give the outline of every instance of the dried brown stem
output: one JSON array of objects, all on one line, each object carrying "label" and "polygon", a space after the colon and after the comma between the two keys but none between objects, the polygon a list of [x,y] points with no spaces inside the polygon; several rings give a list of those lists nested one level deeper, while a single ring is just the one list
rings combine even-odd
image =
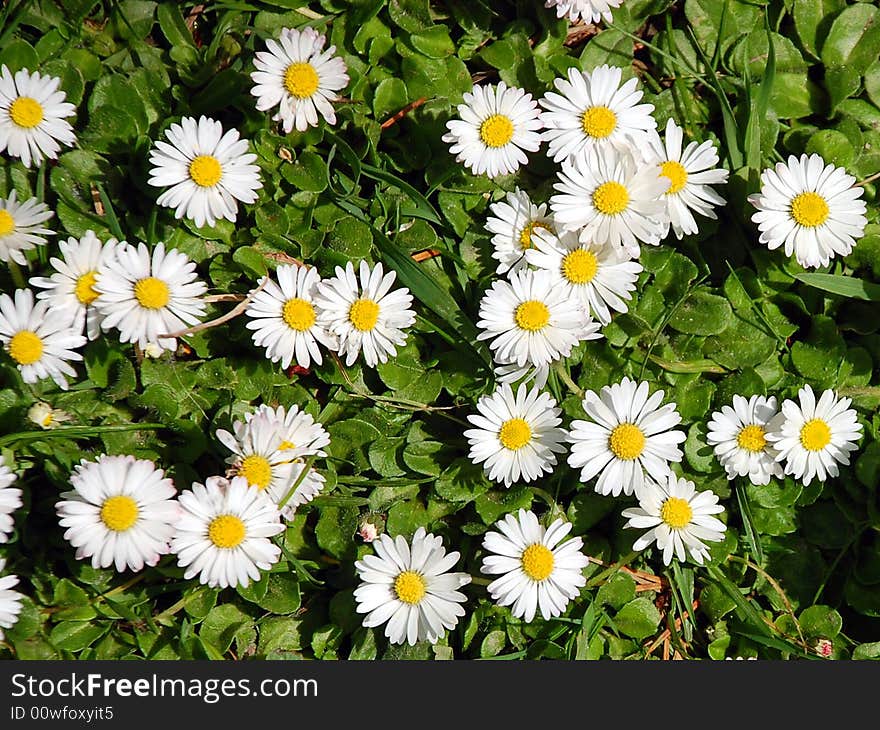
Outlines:
[{"label": "dried brown stem", "polygon": [[177,332],[159,335],[158,337],[163,339],[168,338],[177,338],[192,334],[218,326],[227,322],[243,313],[252,299],[269,282],[269,277],[265,276],[259,286],[253,290],[235,307],[225,314],[207,322],[203,322],[193,326]]}]

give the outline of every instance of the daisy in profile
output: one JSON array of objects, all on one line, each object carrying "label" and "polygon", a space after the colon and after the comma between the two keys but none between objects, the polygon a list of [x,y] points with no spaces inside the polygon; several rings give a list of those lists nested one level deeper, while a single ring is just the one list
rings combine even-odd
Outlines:
[{"label": "daisy in profile", "polygon": [[269,539],[285,529],[275,506],[266,494],[249,487],[245,478],[239,477],[229,480],[216,476],[207,478],[205,485],[194,483],[191,489],[181,493],[179,499],[182,514],[171,543],[171,552],[177,556],[179,566],[186,568],[183,578],[188,579],[198,576],[200,583],[213,587],[247,587],[251,581],[259,581],[262,570],[268,570],[280,559],[281,549]]},{"label": "daisy in profile", "polygon": [[0,339],[6,352],[16,365],[25,383],[34,383],[45,378],[52,378],[61,390],[68,390],[67,377],[76,377],[76,372],[69,362],[82,360],[82,355],[75,351],[86,344],[86,340],[67,317],[57,313],[48,313],[48,303],[44,301],[34,303],[33,293],[28,289],[17,289],[13,298],[6,294],[0,294]]},{"label": "daisy in profile", "polygon": [[586,23],[597,23],[603,19],[609,23],[612,19],[611,10],[621,6],[624,0],[545,0],[545,7],[555,9],[558,18],[567,17],[574,23],[582,20]]},{"label": "daisy in profile", "polygon": [[481,330],[477,340],[490,340],[489,345],[497,362],[504,364],[514,363],[521,367],[527,364],[540,367],[569,355],[572,347],[581,341],[600,337],[598,324],[590,319],[576,300],[567,297],[564,289],[556,284],[550,272],[525,270],[510,276],[509,281],[496,280],[481,300],[477,325]]},{"label": "daisy in profile", "polygon": [[90,558],[93,568],[104,568],[114,565],[118,573],[128,569],[139,572],[145,565],[154,567],[162,555],[167,554],[179,512],[174,484],[153,462],[128,455],[101,455],[94,461],[81,460],[69,478],[74,491],[63,492],[56,506],[60,526],[66,529],[64,536],[76,549],[76,559]]},{"label": "daisy in profile", "polygon": [[539,609],[545,620],[562,614],[571,600],[577,598],[586,581],[582,571],[590,562],[581,551],[583,544],[582,538],[578,537],[563,541],[573,524],[557,518],[547,529],[541,526],[534,512],[520,509],[516,518],[510,513],[494,525],[498,531],[490,531],[485,534],[482,547],[489,553],[483,560],[480,570],[486,575],[500,575],[486,588],[497,605],[511,606],[512,615],[531,623]]},{"label": "daisy in profile", "polygon": [[0,153],[5,151],[13,157],[20,158],[25,167],[39,166],[45,158],[56,159],[62,144],[72,146],[76,140],[72,126],[65,119],[75,114],[75,106],[65,101],[67,95],[59,89],[61,79],[21,69],[13,75],[4,64],[0,69]]},{"label": "daisy in profile", "polygon": [[583,155],[571,161],[563,161],[554,189],[560,192],[552,197],[550,203],[556,225],[564,230],[579,232],[580,239],[598,241],[621,247],[633,258],[640,256],[639,243],[658,245],[661,239],[665,204],[661,198],[670,185],[669,179],[656,174],[656,169],[637,161],[630,153],[602,152],[592,147]]},{"label": "daisy in profile", "polygon": [[199,226],[213,226],[216,221],[224,218],[232,222],[236,220],[238,202],[253,203],[258,197],[256,190],[262,188],[255,154],[248,152],[248,142],[239,138],[239,132],[233,128],[224,133],[220,122],[201,116],[198,121],[191,117],[184,117],[180,124],[172,123],[165,133],[168,142],[157,140],[150,154],[151,174],[148,181],[150,185],[169,188],[158,197],[157,204],[175,209],[175,218],[179,219],[185,216]]},{"label": "daisy in profile", "polygon": [[[19,583],[18,577],[14,575],[0,576],[0,642],[5,639],[4,629],[12,628],[17,622],[22,609],[21,602],[24,595],[11,589]],[[0,572],[4,571],[7,560],[0,558]]]},{"label": "daisy in profile", "polygon": [[710,490],[696,491],[694,483],[670,473],[659,484],[647,479],[643,488],[637,495],[640,506],[623,510],[622,515],[627,519],[626,528],[651,529],[636,540],[633,550],[641,551],[653,543],[661,550],[664,564],[669,565],[674,554],[679,562],[685,562],[688,553],[701,566],[707,557],[709,549],[705,543],[723,541],[726,525],[714,516],[724,511],[723,505],[718,504],[718,496]]},{"label": "daisy in profile", "polygon": [[400,535],[393,539],[385,533],[372,542],[376,555],[366,555],[354,564],[362,583],[354,591],[357,613],[365,614],[363,626],[369,628],[387,624],[384,632],[392,644],[414,644],[426,639],[433,644],[450,629],[456,626],[460,617],[465,616],[465,609],[460,605],[467,597],[457,589],[471,582],[471,576],[461,572],[447,572],[459,561],[460,555],[456,550],[447,554],[442,545],[442,539],[419,527],[409,543]]},{"label": "daisy in profile", "polygon": [[14,528],[14,514],[17,509],[22,506],[22,490],[12,486],[18,477],[4,462],[2,455],[0,455],[0,544],[7,542]]},{"label": "daisy in profile", "polygon": [[28,409],[27,416],[30,421],[45,430],[55,429],[62,423],[74,420],[72,415],[60,409],[53,408],[49,403],[40,401],[34,404]]},{"label": "daisy in profile", "polygon": [[494,214],[486,219],[486,229],[494,235],[491,240],[493,247],[492,257],[499,261],[495,272],[500,275],[509,271],[515,273],[526,267],[525,253],[533,246],[533,234],[541,230],[553,232],[552,216],[547,215],[547,204],[534,205],[527,194],[518,188],[513,192],[507,193],[505,200],[490,204],[490,211]]},{"label": "daisy in profile", "polygon": [[197,276],[195,263],[177,249],[165,250],[164,243],[159,242],[151,253],[144,242],[136,247],[122,242],[115,249],[115,255],[104,259],[97,272],[93,288],[98,295],[94,302],[100,313],[102,329],[117,328],[123,343],[136,343],[143,349],[150,343],[172,352],[176,347],[176,339],[163,336],[183,329],[198,322],[205,312],[205,305],[201,298],[208,288]]},{"label": "daisy in profile", "polygon": [[651,114],[654,108],[652,104],[638,104],[644,93],[638,89],[638,80],[633,78],[621,85],[621,67],[603,65],[590,72],[573,67],[568,69],[567,79],[557,78],[553,83],[559,93],[549,92],[539,101],[542,107],[541,120],[546,128],[542,138],[549,143],[548,153],[556,163],[577,156],[590,149],[627,151],[642,146],[646,141],[648,131],[656,128],[656,122]]},{"label": "daisy in profile", "polygon": [[501,383],[513,384],[521,382],[526,384],[533,383],[534,387],[539,388],[543,388],[547,381],[549,376],[549,365],[544,365],[536,367],[527,364],[522,366],[517,365],[515,361],[503,362],[499,362],[495,361],[494,373],[496,380]]},{"label": "daisy in profile", "polygon": [[281,265],[276,270],[277,283],[270,278],[264,287],[254,295],[245,312],[249,320],[245,326],[253,332],[252,338],[255,345],[265,347],[267,357],[273,362],[281,361],[281,367],[286,369],[294,360],[301,368],[309,368],[313,361],[320,365],[323,359],[319,344],[332,350],[336,349],[336,342],[317,321],[317,312],[314,305],[314,298],[320,279],[316,269],[293,265]]},{"label": "daisy in profile", "polygon": [[342,58],[334,55],[336,48],[332,44],[324,51],[325,37],[309,26],[301,30],[282,28],[279,40],[270,39],[266,41],[267,51],[256,52],[254,63],[256,70],[250,74],[255,84],[250,93],[257,98],[256,108],[261,111],[279,107],[272,120],[282,122],[284,133],[290,133],[294,127],[302,133],[310,126],[317,126],[319,113],[331,125],[336,123],[335,111],[332,104],[340,90],[345,88],[349,81],[346,65]]},{"label": "daisy in profile", "polygon": [[649,135],[648,160],[656,166],[658,174],[670,180],[670,186],[663,196],[665,207],[663,238],[667,237],[671,225],[677,239],[698,233],[698,227],[693,212],[710,219],[718,219],[713,207],[725,205],[725,200],[712,189],[711,185],[726,184],[729,174],[726,169],[718,168],[719,158],[715,145],[708,140],[701,143],[691,142],[682,150],[683,132],[671,117],[667,122],[664,142],[655,131]]},{"label": "daisy in profile", "polygon": [[769,426],[767,437],[776,451],[776,461],[785,461],[785,472],[809,486],[814,477],[823,483],[829,476],[836,477],[839,472],[838,463],[849,465],[849,453],[857,449],[857,442],[861,438],[862,426],[858,421],[856,411],[850,407],[851,398],[838,398],[832,389],[825,390],[817,401],[810,385],[806,385],[798,391],[798,401],[787,399],[783,402],[781,412]]},{"label": "daisy in profile", "polygon": [[564,288],[569,298],[575,299],[602,324],[608,324],[611,320],[610,309],[622,313],[628,310],[627,302],[631,297],[643,267],[618,247],[611,244],[580,240],[576,233],[569,231],[557,235],[539,230],[533,238],[534,246],[526,252],[526,259],[531,266],[551,272],[557,283]]},{"label": "daisy in profile", "polygon": [[51,257],[50,264],[56,271],[49,277],[32,277],[29,284],[45,290],[37,293],[37,300],[47,300],[51,311],[62,313],[73,321],[75,327],[81,331],[84,325],[88,340],[94,340],[100,335],[102,315],[96,304],[99,294],[95,287],[99,268],[114,257],[117,244],[116,239],[109,239],[105,244],[89,229],[81,239],[72,238],[58,244],[62,258]]},{"label": "daisy in profile", "polygon": [[322,449],[330,443],[330,436],[322,424],[315,422],[313,417],[295,405],[288,408],[282,406],[272,407],[264,404],[259,406],[253,414],[247,414],[245,418],[247,422],[256,417],[266,418],[275,424],[279,441],[278,450],[294,452],[298,455],[307,455],[327,456]]},{"label": "daisy in profile", "polygon": [[845,256],[850,253],[858,238],[862,237],[867,223],[865,202],[861,200],[863,188],[855,185],[856,178],[846,173],[844,168],[828,164],[818,154],[804,155],[797,159],[794,155],[761,173],[761,192],[749,196],[748,200],[758,211],[751,217],[760,229],[759,241],[772,251],[783,246],[786,256],[793,256],[805,269],[826,266],[835,255]]},{"label": "daisy in profile", "polygon": [[582,405],[589,419],[572,421],[569,440],[572,445],[568,460],[569,466],[581,469],[580,481],[585,483],[599,474],[594,490],[599,494],[616,496],[637,494],[646,482],[646,475],[659,482],[664,480],[670,471],[669,462],[680,462],[683,455],[678,446],[687,439],[684,432],[672,429],[682,421],[674,403],[660,406],[665,392],[660,389],[649,396],[648,382],[638,383],[625,377],[620,383],[603,387],[599,394],[587,390]]},{"label": "daisy in profile", "polygon": [[326,329],[330,336],[338,339],[338,352],[345,355],[345,365],[352,366],[362,352],[366,366],[371,367],[396,355],[396,346],[404,345],[407,335],[403,330],[415,323],[415,314],[411,308],[412,296],[406,286],[390,291],[397,277],[394,271],[385,272],[380,262],[371,269],[367,261],[360,261],[358,275],[351,261],[347,263],[345,269],[337,266],[333,278],[323,280],[319,283],[313,301],[318,313],[318,324]]},{"label": "daisy in profile", "polygon": [[734,394],[732,406],[724,405],[720,412],[714,412],[708,425],[707,443],[713,447],[716,456],[731,480],[738,476],[747,476],[754,485],[767,485],[772,477],[781,478],[783,474],[782,466],[776,460],[777,451],[768,439],[768,427],[778,413],[777,398],[754,395],[748,399]]},{"label": "daisy in profile", "polygon": [[23,266],[28,264],[23,252],[47,244],[46,236],[55,235],[55,231],[41,226],[54,215],[45,204],[40,202],[35,198],[30,198],[21,203],[17,202],[16,191],[12,190],[8,198],[4,199],[0,198],[0,261],[7,262],[11,260]]},{"label": "daisy in profile", "polygon": [[502,80],[496,85],[474,86],[472,92],[463,94],[463,103],[456,107],[460,118],[447,121],[448,134],[443,135],[442,140],[450,144],[450,152],[456,155],[456,161],[461,162],[476,175],[486,174],[490,178],[512,173],[528,161],[526,153],[537,151],[540,145],[542,124],[537,104],[530,94],[519,88],[507,86]]},{"label": "daisy in profile", "polygon": [[469,458],[476,464],[482,463],[487,476],[493,481],[502,481],[507,488],[521,479],[525,482],[531,482],[553,469],[557,462],[556,454],[564,452],[565,431],[559,427],[561,410],[550,395],[535,388],[528,389],[524,383],[520,385],[515,395],[508,384],[502,384],[492,395],[482,396],[477,403],[477,414],[469,415],[467,420],[476,427],[463,432],[470,445]]}]

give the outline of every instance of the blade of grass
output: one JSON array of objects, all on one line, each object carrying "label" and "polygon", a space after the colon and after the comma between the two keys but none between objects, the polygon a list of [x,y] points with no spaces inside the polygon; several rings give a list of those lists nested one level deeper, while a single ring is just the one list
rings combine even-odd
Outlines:
[{"label": "blade of grass", "polygon": [[880,284],[871,283],[855,277],[823,273],[798,273],[793,276],[799,281],[812,287],[834,294],[850,298],[871,301],[880,301]]},{"label": "blade of grass", "polygon": [[[748,56],[744,60],[744,74],[750,111],[745,133],[746,147],[746,163],[750,169],[761,171],[761,126],[768,113],[771,95],[775,78],[775,50],[768,17],[766,12],[764,16],[768,47],[768,56],[762,80],[757,92],[757,97],[753,98],[753,88],[749,71]],[[746,54],[748,44],[743,44]]]},{"label": "blade of grass", "polygon": [[760,564],[764,562],[764,557],[759,538],[753,528],[750,503],[747,494],[741,484],[736,484],[735,489],[740,512],[750,549],[756,561]]},{"label": "blade of grass", "polygon": [[122,230],[111,201],[100,181],[95,183],[104,208],[104,212],[108,228],[119,241],[124,241],[126,238]]}]

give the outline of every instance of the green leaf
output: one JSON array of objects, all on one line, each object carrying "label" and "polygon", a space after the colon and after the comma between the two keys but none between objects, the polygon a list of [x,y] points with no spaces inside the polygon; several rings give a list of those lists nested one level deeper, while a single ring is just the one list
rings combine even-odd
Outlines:
[{"label": "green leaf", "polygon": [[871,301],[880,301],[880,284],[876,284],[853,277],[841,275],[818,273],[797,273],[794,278],[808,285],[831,293],[850,298]]},{"label": "green leaf", "polygon": [[5,45],[0,53],[0,65],[6,65],[9,71],[13,74],[22,69],[26,69],[32,72],[38,70],[39,64],[38,54],[31,44],[22,39],[15,39]]},{"label": "green leaf", "polygon": [[847,6],[835,19],[821,50],[822,62],[829,68],[848,68],[859,75],[865,72],[872,63],[877,60],[877,50],[880,45],[880,10],[875,6],[864,3]]},{"label": "green leaf", "polygon": [[196,48],[192,35],[183,18],[179,5],[175,2],[164,2],[157,8],[157,16],[161,30],[171,45],[188,45]]},{"label": "green leaf", "polygon": [[312,192],[320,192],[326,189],[329,183],[327,166],[324,160],[314,152],[305,151],[291,164],[281,166],[281,172],[285,179],[299,189]]},{"label": "green leaf", "polygon": [[793,15],[796,30],[802,44],[813,56],[818,57],[825,37],[835,14],[845,7],[845,0],[794,0]]},{"label": "green leaf", "polygon": [[52,630],[49,636],[51,644],[61,650],[77,652],[90,646],[106,633],[109,628],[109,623],[95,624],[85,621],[68,621],[57,624]]},{"label": "green leaf", "polygon": [[238,635],[251,629],[254,621],[236,605],[232,603],[224,603],[213,608],[204,619],[199,630],[199,635],[203,642],[210,646],[221,655],[225,654]]},{"label": "green leaf", "polygon": [[388,4],[388,11],[392,21],[402,29],[411,33],[418,33],[431,27],[432,23],[428,0],[391,0]]},{"label": "green leaf", "polygon": [[357,530],[358,518],[358,509],[349,507],[326,507],[321,510],[321,514],[315,529],[315,535],[318,545],[331,556],[341,559],[347,556],[354,546],[353,536]]},{"label": "green leaf", "polygon": [[425,55],[434,58],[444,58],[455,53],[455,46],[446,27],[441,25],[436,25],[410,37],[410,41],[414,48]]},{"label": "green leaf", "polygon": [[656,633],[661,617],[659,610],[648,598],[640,597],[629,602],[614,616],[613,623],[623,633],[637,640],[642,640]]},{"label": "green leaf", "polygon": [[814,605],[804,610],[797,620],[805,636],[811,638],[823,638],[832,639],[837,636],[842,628],[843,621],[839,613],[829,606],[821,605]]},{"label": "green leaf", "polygon": [[691,293],[679,307],[669,321],[669,326],[680,332],[697,335],[718,335],[733,323],[733,313],[729,303],[723,298],[701,289],[697,289]]}]

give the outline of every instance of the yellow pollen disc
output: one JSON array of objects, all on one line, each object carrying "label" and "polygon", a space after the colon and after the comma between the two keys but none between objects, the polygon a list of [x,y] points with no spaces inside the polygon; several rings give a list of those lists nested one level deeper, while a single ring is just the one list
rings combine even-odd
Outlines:
[{"label": "yellow pollen disc", "polygon": [[373,300],[366,298],[361,298],[352,303],[349,310],[349,320],[354,327],[358,330],[364,332],[372,330],[376,325],[380,311],[379,305]]},{"label": "yellow pollen disc", "polygon": [[299,332],[303,332],[309,330],[315,322],[316,318],[316,314],[314,308],[310,302],[300,298],[293,298],[286,301],[282,310],[282,320],[292,329]]},{"label": "yellow pollen disc", "polygon": [[664,523],[673,529],[681,529],[687,526],[690,522],[693,516],[693,511],[690,505],[686,500],[675,497],[669,497],[664,502],[661,508],[660,516]]},{"label": "yellow pollen disc", "polygon": [[554,567],[554,557],[552,552],[544,544],[536,543],[527,547],[523,552],[521,558],[522,568],[525,574],[534,581],[542,581],[548,578],[552,572]]},{"label": "yellow pollen disc", "polygon": [[245,525],[239,517],[229,514],[224,514],[213,519],[210,523],[208,529],[208,538],[217,548],[226,549],[232,549],[240,545],[246,535]]},{"label": "yellow pollen disc", "polygon": [[672,182],[669,188],[666,192],[667,195],[678,193],[685,187],[688,179],[688,174],[683,165],[676,161],[665,161],[661,167],[660,175],[666,177]]},{"label": "yellow pollen disc", "polygon": [[238,473],[246,478],[250,486],[254,486],[261,490],[265,489],[271,481],[272,476],[270,463],[264,456],[253,454],[246,457],[241,463],[238,468]]},{"label": "yellow pollen disc", "polygon": [[536,300],[529,300],[518,305],[515,311],[515,322],[519,328],[528,331],[533,332],[541,330],[548,324],[550,316],[549,310],[543,302]]},{"label": "yellow pollen disc", "polygon": [[479,133],[481,139],[486,146],[492,148],[498,148],[502,147],[510,142],[514,133],[514,129],[512,121],[507,116],[500,114],[496,114],[489,117],[482,122],[480,126]]},{"label": "yellow pollen disc", "polygon": [[633,460],[637,458],[642,454],[645,444],[645,437],[641,430],[636,425],[629,423],[621,423],[613,429],[609,438],[609,448],[616,457],[623,460]]},{"label": "yellow pollen disc", "polygon": [[40,360],[42,356],[44,347],[41,338],[33,332],[28,330],[23,330],[18,332],[13,336],[8,344],[8,351],[13,360],[20,365],[30,365]]},{"label": "yellow pollen disc", "polygon": [[531,237],[535,229],[544,229],[552,232],[552,228],[540,222],[531,222],[525,226],[520,234],[519,239],[520,246],[522,250],[526,250],[532,247]]},{"label": "yellow pollen disc", "polygon": [[741,448],[754,453],[762,452],[766,447],[767,441],[765,436],[766,432],[764,428],[755,424],[750,424],[743,428],[737,436],[737,445]]},{"label": "yellow pollen disc", "polygon": [[284,75],[284,85],[287,91],[293,96],[299,99],[303,99],[311,97],[317,90],[319,86],[319,77],[315,69],[310,63],[304,62],[297,62],[288,66]]},{"label": "yellow pollen disc", "polygon": [[0,209],[0,237],[4,237],[14,232],[15,228],[15,222],[11,214],[6,209]]},{"label": "yellow pollen disc", "polygon": [[285,440],[280,443],[277,449],[282,450],[290,450],[296,448],[295,444],[289,441]]},{"label": "yellow pollen disc", "polygon": [[800,441],[803,447],[810,451],[820,451],[826,447],[831,441],[831,430],[825,421],[817,418],[809,421],[801,428],[800,435]]},{"label": "yellow pollen disc", "polygon": [[137,522],[139,515],[138,505],[132,497],[124,495],[116,495],[105,500],[100,511],[100,518],[106,527],[110,530],[118,532],[123,532],[128,530]]},{"label": "yellow pollen disc", "polygon": [[518,450],[528,444],[532,436],[532,431],[526,420],[519,418],[513,418],[503,423],[499,432],[499,440],[503,447],[510,450]]},{"label": "yellow pollen disc", "polygon": [[813,192],[805,192],[796,196],[791,203],[791,214],[794,219],[799,225],[807,227],[816,227],[821,225],[827,220],[829,213],[829,208],[827,203],[823,197]]},{"label": "yellow pollen disc", "polygon": [[214,157],[210,155],[201,155],[193,159],[189,166],[189,174],[192,180],[200,187],[212,187],[218,183],[222,177],[222,167],[219,161]]},{"label": "yellow pollen disc", "polygon": [[626,210],[629,204],[629,195],[625,186],[615,181],[609,181],[599,186],[594,192],[592,196],[592,200],[595,207],[599,212],[605,215],[616,215],[621,213]]},{"label": "yellow pollen disc", "polygon": [[159,309],[167,305],[170,298],[170,292],[166,283],[158,278],[152,277],[147,277],[136,282],[134,289],[135,298],[142,307],[149,309]]},{"label": "yellow pollen disc", "polygon": [[405,603],[412,605],[418,604],[424,596],[426,592],[426,584],[424,579],[420,574],[413,571],[406,571],[399,574],[395,580],[394,585],[395,592],[399,600]]},{"label": "yellow pollen disc", "polygon": [[585,110],[582,115],[582,128],[584,133],[591,137],[602,139],[608,137],[614,130],[617,124],[617,118],[615,113],[607,107],[603,106],[594,106]]},{"label": "yellow pollen disc", "polygon": [[10,117],[17,126],[27,129],[31,129],[40,124],[43,119],[43,109],[39,102],[32,98],[23,96],[18,98],[10,105],[9,110]]},{"label": "yellow pollen disc", "polygon": [[580,285],[589,283],[596,275],[598,268],[598,261],[596,256],[592,252],[582,249],[578,249],[569,253],[563,258],[562,265],[562,272],[565,279],[571,283]]},{"label": "yellow pollen disc", "polygon": [[99,294],[94,288],[96,281],[96,271],[90,271],[78,277],[76,283],[74,292],[77,299],[82,305],[90,305],[98,298]]}]

